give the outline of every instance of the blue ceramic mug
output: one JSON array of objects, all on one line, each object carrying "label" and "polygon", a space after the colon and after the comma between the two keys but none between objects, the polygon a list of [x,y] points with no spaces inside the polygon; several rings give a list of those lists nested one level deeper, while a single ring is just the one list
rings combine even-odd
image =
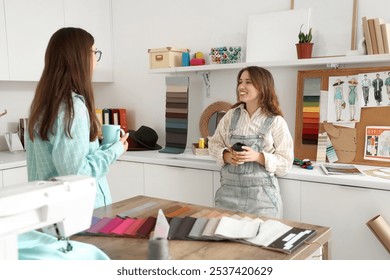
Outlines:
[{"label": "blue ceramic mug", "polygon": [[112,144],[118,141],[119,141],[120,137],[126,134],[124,130],[120,128],[120,125],[102,124],[102,136],[103,134],[102,144]]}]

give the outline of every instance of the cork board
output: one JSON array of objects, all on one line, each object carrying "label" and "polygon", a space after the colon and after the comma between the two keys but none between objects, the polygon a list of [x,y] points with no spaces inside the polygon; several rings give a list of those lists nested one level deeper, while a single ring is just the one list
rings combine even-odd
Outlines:
[{"label": "cork board", "polygon": [[[304,87],[305,79],[319,79],[320,83],[320,90],[328,91],[328,85],[329,77],[334,76],[348,76],[374,72],[383,72],[390,71],[390,67],[369,67],[365,68],[349,68],[341,69],[319,70],[310,70],[298,71],[297,91],[296,114],[295,137],[294,152],[296,158],[305,159],[316,160],[317,148],[317,143],[304,143],[302,139],[303,129],[303,106]],[[375,107],[365,108],[361,110],[360,122],[356,122],[356,155],[354,159],[351,163],[358,164],[385,166],[390,166],[389,162],[366,160],[364,159],[365,137],[365,130],[366,126],[390,126],[390,106],[383,106],[379,107]],[[323,124],[319,123],[319,132],[324,132]],[[386,94],[386,89],[384,86],[382,94]]]}]

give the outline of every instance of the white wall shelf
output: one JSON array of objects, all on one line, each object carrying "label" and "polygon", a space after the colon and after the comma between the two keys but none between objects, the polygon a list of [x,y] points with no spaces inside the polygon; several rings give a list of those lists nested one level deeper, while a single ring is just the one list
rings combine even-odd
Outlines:
[{"label": "white wall shelf", "polygon": [[267,68],[280,67],[304,67],[315,66],[335,68],[340,67],[347,65],[357,64],[390,63],[390,54],[383,54],[379,55],[367,55],[345,56],[325,57],[306,59],[302,59],[274,61],[257,62],[247,63],[223,64],[214,64],[198,66],[182,67],[152,69],[148,70],[150,74],[175,74],[193,72],[197,73],[213,71],[228,70],[240,69],[252,65],[262,66]]}]

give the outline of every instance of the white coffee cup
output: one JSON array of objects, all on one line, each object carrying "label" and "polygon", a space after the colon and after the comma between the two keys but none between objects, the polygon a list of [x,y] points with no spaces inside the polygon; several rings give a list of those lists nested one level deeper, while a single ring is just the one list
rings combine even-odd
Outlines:
[{"label": "white coffee cup", "polygon": [[125,131],[122,129],[121,129],[119,125],[103,124],[102,127],[102,136],[103,134],[102,144],[112,144],[118,141],[119,141],[120,137],[121,137],[125,135]]}]

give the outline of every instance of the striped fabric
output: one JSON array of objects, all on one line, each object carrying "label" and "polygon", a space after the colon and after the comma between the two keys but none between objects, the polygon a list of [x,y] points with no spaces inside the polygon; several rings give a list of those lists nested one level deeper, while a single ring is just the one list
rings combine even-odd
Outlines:
[{"label": "striped fabric", "polygon": [[176,154],[183,153],[186,147],[188,126],[188,99],[189,77],[166,77],[166,144],[165,148],[158,152]]}]

